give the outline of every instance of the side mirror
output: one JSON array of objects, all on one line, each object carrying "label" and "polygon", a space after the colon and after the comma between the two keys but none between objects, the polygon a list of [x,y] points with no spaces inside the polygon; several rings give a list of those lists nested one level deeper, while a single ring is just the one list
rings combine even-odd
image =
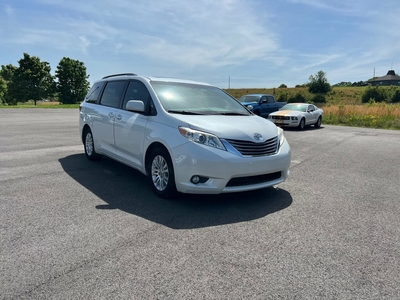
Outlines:
[{"label": "side mirror", "polygon": [[126,110],[138,112],[144,112],[144,102],[139,100],[129,100],[126,105]]}]

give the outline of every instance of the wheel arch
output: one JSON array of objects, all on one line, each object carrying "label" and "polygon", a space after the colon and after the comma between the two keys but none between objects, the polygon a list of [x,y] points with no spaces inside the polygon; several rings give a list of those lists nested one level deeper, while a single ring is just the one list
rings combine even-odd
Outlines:
[{"label": "wheel arch", "polygon": [[173,165],[174,163],[172,157],[168,149],[165,145],[160,142],[152,142],[154,143],[150,144],[146,151],[145,156],[145,160],[144,162],[145,166],[144,170],[146,175],[149,175],[150,161],[150,156],[153,150],[157,148],[164,148],[168,153],[171,159]]},{"label": "wheel arch", "polygon": [[87,124],[85,124],[82,129],[81,138],[82,143],[84,143],[84,137],[85,133],[88,129],[91,130],[90,126]]}]

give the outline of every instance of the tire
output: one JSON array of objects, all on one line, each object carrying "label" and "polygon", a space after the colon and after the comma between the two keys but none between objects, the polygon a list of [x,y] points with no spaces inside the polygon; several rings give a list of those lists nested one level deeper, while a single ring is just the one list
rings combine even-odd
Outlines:
[{"label": "tire", "polygon": [[302,118],[298,126],[299,131],[300,130],[304,130],[305,126],[305,120],[306,119]]},{"label": "tire", "polygon": [[166,149],[162,148],[157,148],[152,151],[150,157],[148,170],[149,172],[149,177],[152,188],[156,195],[162,198],[168,199],[176,197],[177,192],[175,182],[174,171],[171,158],[169,154]]},{"label": "tire", "polygon": [[314,125],[316,128],[320,128],[322,123],[322,119],[320,116],[317,121]]},{"label": "tire", "polygon": [[85,154],[88,159],[92,161],[98,160],[100,159],[100,155],[97,154],[95,150],[94,144],[93,135],[90,129],[91,128],[86,128],[83,135],[84,145]]}]

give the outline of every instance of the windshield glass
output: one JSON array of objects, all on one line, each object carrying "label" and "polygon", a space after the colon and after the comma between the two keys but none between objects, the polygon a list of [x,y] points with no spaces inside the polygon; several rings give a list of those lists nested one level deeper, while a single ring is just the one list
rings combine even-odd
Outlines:
[{"label": "windshield glass", "polygon": [[288,104],[284,106],[279,110],[293,110],[297,111],[306,112],[307,110],[307,106],[309,105],[301,104]]},{"label": "windshield glass", "polygon": [[245,95],[241,97],[240,97],[238,101],[241,102],[258,102],[260,98],[260,96],[254,95]]},{"label": "windshield glass", "polygon": [[171,113],[194,114],[211,114],[234,115],[250,115],[250,112],[235,99],[217,87],[197,84],[180,83],[172,82],[164,82],[152,81],[151,84],[154,89],[161,104],[165,110]]}]

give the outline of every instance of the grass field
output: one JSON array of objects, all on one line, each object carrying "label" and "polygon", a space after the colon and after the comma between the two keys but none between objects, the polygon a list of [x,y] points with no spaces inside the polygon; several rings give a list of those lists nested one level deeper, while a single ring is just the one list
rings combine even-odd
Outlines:
[{"label": "grass field", "polygon": [[[324,116],[323,123],[328,124],[375,128],[400,130],[400,104],[373,103],[362,104],[361,98],[363,93],[367,87],[334,87],[326,96],[326,104],[314,103],[324,110]],[[289,98],[297,94],[301,94],[309,103],[313,96],[306,88],[248,88],[246,89],[226,89],[225,91],[237,99],[245,94],[260,93],[272,94],[278,99],[286,97]],[[57,102],[37,102],[36,107],[32,101],[25,103],[20,103],[15,106],[5,106],[0,105],[0,108],[14,107],[21,108],[79,108],[79,104],[64,105]]]},{"label": "grass field", "polygon": [[[327,124],[387,129],[393,129],[400,130],[400,104],[396,104],[376,103],[372,102],[367,104],[362,104],[362,95],[367,87],[334,87],[326,96],[326,104],[314,103],[324,110],[324,116],[323,123]],[[257,88],[253,89],[227,89],[226,91],[237,99],[246,94],[259,93],[273,94],[278,101],[284,95],[288,98],[297,94],[301,94],[305,98],[307,102],[311,102],[313,95],[308,92],[307,88],[282,88],[260,89]]]},{"label": "grass field", "polygon": [[0,108],[79,108],[79,104],[60,104],[60,102],[46,102],[38,101],[36,106],[34,105],[34,101],[29,101],[25,103],[18,103],[18,105],[9,105],[1,106],[0,104]]},{"label": "grass field", "polygon": [[[237,99],[246,94],[263,94],[265,93],[274,95],[276,99],[280,99],[282,95],[286,95],[286,98],[299,94],[303,95],[306,100],[309,101],[313,98],[313,94],[309,93],[307,88],[303,87],[299,88],[264,88],[242,89],[226,89],[225,91],[227,92]],[[334,104],[362,104],[361,98],[364,91],[367,87],[335,87],[327,94],[326,99],[327,103]]]}]

